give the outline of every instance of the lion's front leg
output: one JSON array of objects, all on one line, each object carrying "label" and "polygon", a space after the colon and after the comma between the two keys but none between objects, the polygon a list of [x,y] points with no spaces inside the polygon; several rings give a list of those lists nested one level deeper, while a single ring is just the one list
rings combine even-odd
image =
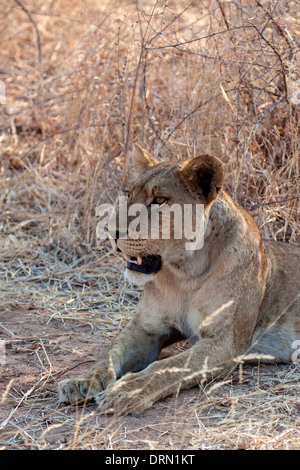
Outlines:
[{"label": "lion's front leg", "polygon": [[138,373],[129,373],[109,386],[105,391],[101,393],[95,398],[96,402],[99,406],[100,412],[111,414],[120,414],[139,413],[151,407],[152,404],[161,398],[157,394],[157,390],[152,390],[150,377],[144,372],[148,370],[148,368]]},{"label": "lion's front leg", "polygon": [[119,380],[112,384],[95,399],[103,413],[119,413],[123,414],[132,413],[138,413],[150,407],[153,403],[166,397],[177,393],[181,390],[195,386],[205,381],[224,373],[232,368],[234,364],[232,355],[226,352],[223,348],[215,344],[214,340],[204,340],[195,344],[191,349],[173,357],[158,361],[150,365],[144,370],[138,373],[131,374],[127,374]]},{"label": "lion's front leg", "polygon": [[139,371],[143,369],[156,359],[166,338],[168,338],[168,332],[158,334],[157,332],[144,329],[139,317],[134,317],[116,339],[112,345],[104,355],[98,359],[91,369],[81,376],[61,381],[58,386],[59,403],[74,404],[88,399],[92,399],[125,374],[129,372]]}]

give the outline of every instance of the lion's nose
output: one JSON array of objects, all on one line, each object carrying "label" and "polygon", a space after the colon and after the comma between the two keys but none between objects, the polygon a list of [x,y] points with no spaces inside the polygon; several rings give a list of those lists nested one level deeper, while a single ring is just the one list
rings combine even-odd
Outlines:
[{"label": "lion's nose", "polygon": [[[126,235],[125,231],[124,234],[122,231],[122,234],[119,230],[115,230],[115,232],[110,232],[110,234],[115,240],[118,240],[120,238],[126,238]],[[108,223],[104,228],[104,230],[105,232],[109,232],[109,230]]]},{"label": "lion's nose", "polygon": [[120,230],[116,230],[115,233],[115,242],[117,249],[118,253],[119,252],[123,251],[118,247],[118,240],[123,239],[123,240],[127,238],[128,235],[127,232],[121,232]]},{"label": "lion's nose", "polygon": [[115,238],[116,240],[121,239],[127,239],[128,237],[128,233],[129,232],[125,231],[116,230],[115,233]]}]

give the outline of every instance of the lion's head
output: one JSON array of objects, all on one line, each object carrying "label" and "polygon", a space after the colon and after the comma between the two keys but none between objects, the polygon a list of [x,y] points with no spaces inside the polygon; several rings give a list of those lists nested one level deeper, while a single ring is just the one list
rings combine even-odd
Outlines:
[{"label": "lion's head", "polygon": [[[135,144],[132,155],[132,164],[136,178],[129,187],[125,221],[123,215],[117,226],[115,244],[116,250],[121,251],[127,262],[126,278],[137,284],[143,284],[151,279],[162,269],[173,263],[179,266],[183,258],[192,254],[191,250],[187,251],[186,246],[187,241],[192,239],[186,235],[184,212],[187,206],[192,207],[193,214],[193,231],[196,227],[195,218],[195,206],[202,205],[205,220],[207,218],[210,208],[217,198],[222,186],[224,171],[222,162],[216,157],[209,155],[203,155],[197,156],[185,162],[169,163],[160,163],[139,146]],[[164,213],[169,217],[167,226],[167,237],[163,227]],[[158,227],[153,225],[154,219],[160,223]],[[136,231],[132,236],[131,226],[135,227]],[[175,217],[174,206],[178,210]],[[143,222],[146,227],[140,227]],[[143,219],[139,218],[143,212]],[[139,216],[137,221],[137,212]]]}]

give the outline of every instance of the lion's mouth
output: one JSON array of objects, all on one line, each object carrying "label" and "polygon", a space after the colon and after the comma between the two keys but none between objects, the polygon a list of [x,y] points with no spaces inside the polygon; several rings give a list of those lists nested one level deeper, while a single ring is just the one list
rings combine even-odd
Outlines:
[{"label": "lion's mouth", "polygon": [[157,255],[152,255],[141,257],[130,257],[126,255],[124,255],[124,256],[127,261],[127,268],[131,270],[137,271],[146,274],[151,274],[157,272],[158,272],[161,267],[161,256]]}]

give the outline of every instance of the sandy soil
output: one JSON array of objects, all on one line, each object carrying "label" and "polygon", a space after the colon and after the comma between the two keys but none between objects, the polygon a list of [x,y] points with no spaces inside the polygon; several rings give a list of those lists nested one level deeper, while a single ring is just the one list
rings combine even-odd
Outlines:
[{"label": "sandy soil", "polygon": [[56,382],[63,376],[78,374],[84,370],[105,347],[109,341],[92,330],[90,326],[75,321],[64,323],[60,320],[51,320],[45,315],[33,310],[0,312],[0,322],[7,337],[6,342],[5,363],[1,370],[0,393],[3,398],[0,413],[1,432],[0,437],[2,445],[8,448],[76,448],[89,447],[118,448],[127,449],[132,447],[145,449],[158,448],[180,448],[188,444],[187,435],[182,435],[182,428],[187,421],[189,430],[198,427],[197,417],[192,418],[184,413],[184,403],[190,403],[197,399],[199,393],[197,389],[189,391],[179,398],[172,398],[156,405],[150,410],[138,416],[130,416],[119,418],[98,416],[95,404],[80,408],[72,407],[65,407],[57,405]]},{"label": "sandy soil", "polygon": [[[238,372],[231,376],[226,384],[221,384],[211,393],[194,388],[162,401],[140,415],[120,417],[100,416],[95,405],[80,407],[64,407],[57,404],[56,384],[61,378],[81,373],[110,342],[99,332],[81,321],[63,321],[49,317],[46,312],[34,310],[29,307],[27,311],[9,310],[0,312],[1,335],[6,340],[5,355],[5,364],[1,366],[0,391],[2,398],[0,413],[0,440],[2,448],[9,449],[151,449],[167,449],[254,448],[268,448],[269,441],[278,447],[299,448],[299,402],[294,394],[286,395],[289,383],[295,384],[300,379],[294,366],[244,367],[242,382]],[[278,412],[278,403],[273,399],[285,395]],[[176,353],[176,349],[169,349],[164,354]],[[292,439],[291,444],[283,437]],[[286,381],[282,385],[283,374]]]}]

